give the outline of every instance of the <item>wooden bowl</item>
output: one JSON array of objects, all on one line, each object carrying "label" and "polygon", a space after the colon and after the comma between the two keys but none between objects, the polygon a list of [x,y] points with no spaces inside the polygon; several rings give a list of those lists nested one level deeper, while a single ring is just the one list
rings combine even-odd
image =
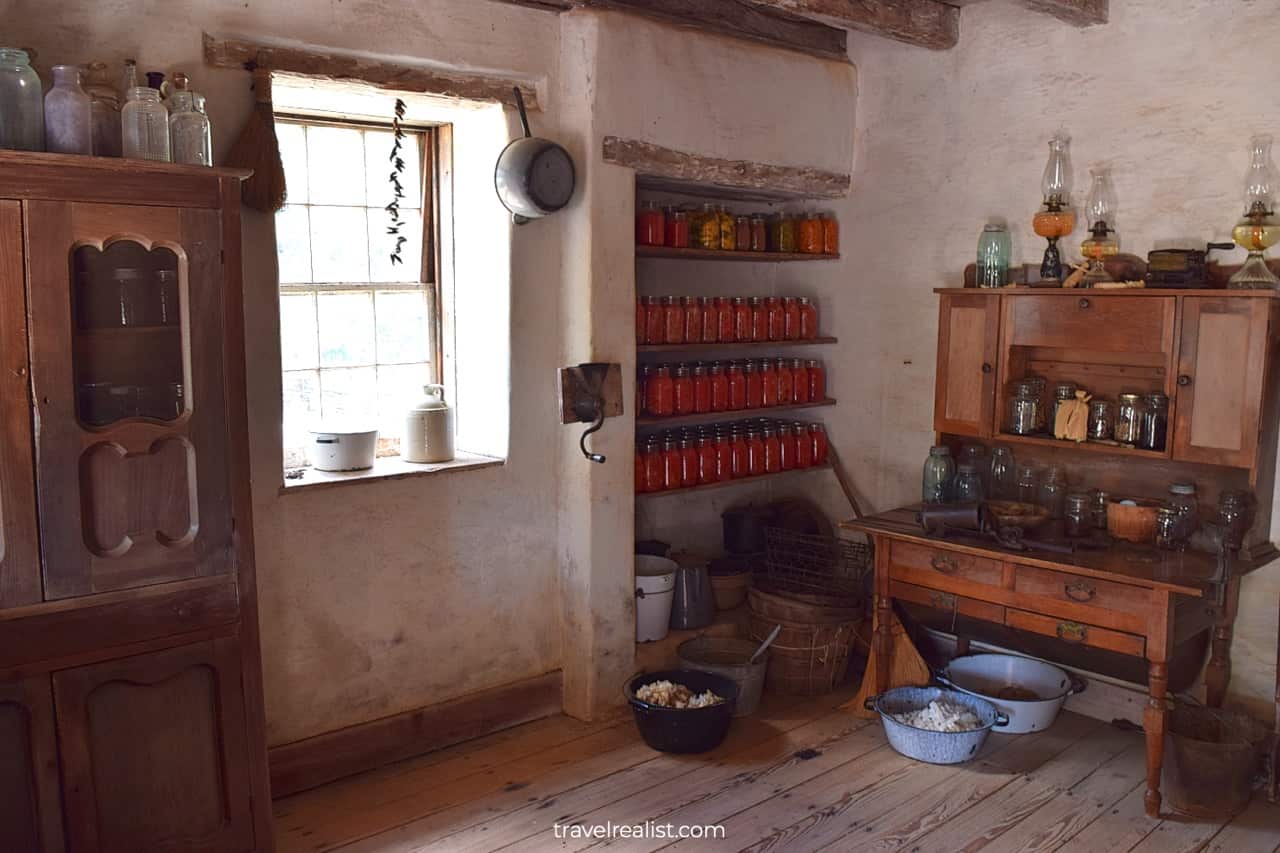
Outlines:
[{"label": "wooden bowl", "polygon": [[1002,528],[1016,526],[1026,529],[1032,529],[1040,526],[1050,520],[1050,514],[1046,509],[1037,505],[1013,501],[986,501],[985,505],[988,511]]},{"label": "wooden bowl", "polygon": [[1160,501],[1142,498],[1130,498],[1116,497],[1109,500],[1107,511],[1107,531],[1115,538],[1142,544],[1149,544],[1154,542],[1156,530],[1158,509],[1164,504]]}]

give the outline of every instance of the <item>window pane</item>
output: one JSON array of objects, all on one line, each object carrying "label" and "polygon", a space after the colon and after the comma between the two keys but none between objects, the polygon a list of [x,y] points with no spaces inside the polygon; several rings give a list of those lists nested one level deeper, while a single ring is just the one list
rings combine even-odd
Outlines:
[{"label": "window pane", "polygon": [[283,294],[280,303],[282,366],[285,371],[319,367],[315,294]]},{"label": "window pane", "polygon": [[292,204],[305,204],[309,199],[307,180],[306,128],[301,125],[277,122],[276,129],[280,152],[285,174],[287,201]]},{"label": "window pane", "polygon": [[[389,178],[393,169],[390,154],[394,138],[391,131],[365,131],[367,183],[367,204],[371,207],[383,208],[394,198]],[[420,136],[414,133],[406,133],[402,141],[400,157],[405,161],[405,169],[401,176],[400,181],[405,197],[401,202],[401,208],[419,208],[422,202]]]},{"label": "window pane", "polygon": [[375,363],[375,327],[372,294],[367,292],[348,293],[323,293],[318,296],[320,363],[322,367],[370,365]]},{"label": "window pane", "polygon": [[297,205],[286,205],[277,213],[275,221],[279,272],[279,281],[285,283],[305,283],[311,281],[311,259],[308,208]]},{"label": "window pane", "polygon": [[365,201],[365,170],[362,131],[350,128],[311,126],[307,129],[310,202],[314,204],[363,205]]},{"label": "window pane", "polygon": [[390,259],[390,255],[395,246],[395,238],[387,233],[391,223],[390,215],[385,211],[370,208],[368,212],[370,259],[370,282],[419,283],[422,278],[421,256],[422,246],[422,223],[420,211],[401,209],[402,225],[399,233],[407,238],[401,249],[401,263],[393,264]]},{"label": "window pane", "polygon": [[286,450],[305,446],[309,440],[308,429],[315,425],[321,412],[319,372],[315,371],[285,371],[283,375],[283,446]]},{"label": "window pane", "polygon": [[370,367],[322,370],[321,375],[322,399],[322,417],[327,427],[374,428],[377,423],[377,380],[375,368]]},{"label": "window pane", "polygon": [[313,270],[315,282],[368,282],[369,272],[366,215],[364,208],[324,207],[310,207]]},{"label": "window pane", "polygon": [[377,359],[380,364],[398,364],[427,361],[430,357],[431,343],[428,322],[428,308],[425,292],[378,292],[376,299],[377,323]]},{"label": "window pane", "polygon": [[378,425],[380,438],[402,438],[403,424],[408,408],[425,396],[423,387],[431,381],[428,364],[423,363],[410,365],[380,366],[378,370]]}]

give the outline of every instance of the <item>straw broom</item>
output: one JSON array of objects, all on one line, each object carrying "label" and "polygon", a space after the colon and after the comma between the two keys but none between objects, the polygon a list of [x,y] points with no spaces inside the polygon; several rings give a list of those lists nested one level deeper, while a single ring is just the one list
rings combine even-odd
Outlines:
[{"label": "straw broom", "polygon": [[228,166],[253,170],[253,175],[241,183],[242,201],[249,208],[273,214],[283,206],[286,196],[285,179],[275,127],[271,96],[271,69],[256,66],[251,69],[256,103],[239,137],[228,153],[226,160]]}]

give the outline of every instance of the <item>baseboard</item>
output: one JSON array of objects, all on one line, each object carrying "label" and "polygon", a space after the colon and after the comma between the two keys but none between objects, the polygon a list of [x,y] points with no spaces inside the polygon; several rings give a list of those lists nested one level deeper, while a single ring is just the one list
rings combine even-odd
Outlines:
[{"label": "baseboard", "polygon": [[272,796],[278,798],[377,767],[496,732],[500,730],[562,712],[562,675],[560,670],[411,711],[338,730],[307,739],[270,748],[268,754]]}]

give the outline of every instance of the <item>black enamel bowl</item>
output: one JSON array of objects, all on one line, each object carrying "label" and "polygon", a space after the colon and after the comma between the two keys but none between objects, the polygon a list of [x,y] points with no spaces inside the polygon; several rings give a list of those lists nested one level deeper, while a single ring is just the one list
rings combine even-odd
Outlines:
[{"label": "black enamel bowl", "polygon": [[[739,691],[736,682],[718,674],[685,669],[648,673],[631,678],[625,692],[639,730],[646,744],[656,750],[673,753],[700,753],[716,748],[726,737]],[[710,690],[727,701],[709,707],[690,709],[675,709],[647,703],[636,698],[636,691],[646,685],[663,680],[686,686],[695,694]]]}]

